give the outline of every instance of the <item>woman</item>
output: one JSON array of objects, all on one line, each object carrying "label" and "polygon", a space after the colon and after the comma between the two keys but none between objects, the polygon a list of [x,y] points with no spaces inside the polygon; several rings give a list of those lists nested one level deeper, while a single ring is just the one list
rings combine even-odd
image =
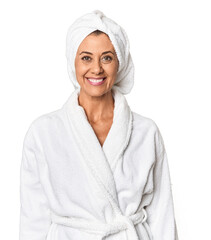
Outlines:
[{"label": "woman", "polygon": [[131,111],[124,95],[129,93],[133,86],[134,67],[129,50],[129,42],[125,31],[116,23],[107,17],[100,11],[96,10],[81,17],[74,22],[68,30],[67,39],[67,60],[68,72],[75,89],[61,109],[41,116],[32,122],[24,139],[21,175],[20,240],[96,240],[108,239],[135,240],[178,240],[174,211],[168,162],[163,140],[155,121]]}]

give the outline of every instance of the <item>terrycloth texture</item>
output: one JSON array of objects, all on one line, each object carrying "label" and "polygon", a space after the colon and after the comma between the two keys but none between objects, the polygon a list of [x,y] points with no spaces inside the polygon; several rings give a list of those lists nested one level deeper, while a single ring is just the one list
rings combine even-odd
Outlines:
[{"label": "terrycloth texture", "polygon": [[66,47],[67,67],[69,76],[75,88],[80,88],[76,78],[74,62],[75,62],[76,53],[80,44],[86,36],[97,29],[102,31],[108,35],[113,45],[116,52],[119,63],[119,67],[116,80],[113,88],[117,88],[122,94],[128,94],[131,90],[134,84],[134,65],[129,50],[130,46],[128,37],[124,29],[115,22],[109,18],[104,15],[104,13],[98,10],[92,12],[84,15],[77,19],[69,28],[67,33],[66,42]]},{"label": "terrycloth texture", "polygon": [[78,103],[79,89],[76,89],[70,96],[62,108],[37,118],[31,125],[24,140],[21,170],[21,193],[20,230],[20,240],[68,240],[72,239],[99,240],[178,240],[177,231],[174,215],[173,202],[167,156],[160,132],[154,121],[131,111],[124,96],[115,89],[111,90],[115,101],[113,123],[102,148],[99,141],[87,119],[84,109]]},{"label": "terrycloth texture", "polygon": [[[132,130],[132,114],[124,96],[115,89],[113,89],[113,95],[115,98],[115,103],[113,123],[108,135],[103,145],[103,152],[99,142],[92,128],[87,119],[84,109],[78,105],[78,98],[79,90],[77,90],[73,93],[68,102],[66,107],[68,110],[67,112],[74,136],[78,147],[83,156],[83,159],[88,172],[92,173],[95,180],[99,186],[100,190],[101,191],[96,193],[108,200],[108,204],[110,204],[114,212],[112,218],[119,219],[123,216],[119,207],[115,183],[112,172],[115,168],[117,162],[121,157],[129,141]],[[130,220],[131,219],[127,218],[122,222],[127,224],[129,239],[139,240],[133,224]],[[102,231],[101,237],[108,236],[111,232],[118,233],[121,229],[122,225],[120,221],[120,225],[111,230],[109,229]],[[144,239],[149,240],[143,228],[142,232],[146,235]],[[98,232],[100,227],[96,223],[96,232]],[[140,222],[144,216],[144,215],[141,215]],[[113,221],[109,218],[109,222]]]},{"label": "terrycloth texture", "polygon": [[[114,219],[114,220],[108,223],[102,223],[99,221],[94,221],[86,220],[79,218],[68,217],[60,216],[56,214],[53,212],[51,212],[51,218],[53,223],[60,224],[69,227],[71,227],[94,234],[99,234],[101,239],[120,232],[124,230],[128,230],[128,239],[131,239],[138,240],[139,238],[136,231],[134,226],[140,223],[144,224],[143,223],[147,220],[147,216],[146,212],[143,207],[139,212],[128,217],[121,214],[116,215]],[[148,235],[144,234],[143,239],[149,239]],[[147,230],[150,231],[148,227],[148,225],[145,226],[147,226]],[[145,229],[143,232],[146,233]]]}]

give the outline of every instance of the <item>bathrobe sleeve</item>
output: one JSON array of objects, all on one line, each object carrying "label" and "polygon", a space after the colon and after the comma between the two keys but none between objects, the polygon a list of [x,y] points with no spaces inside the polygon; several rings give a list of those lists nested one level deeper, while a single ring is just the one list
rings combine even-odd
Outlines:
[{"label": "bathrobe sleeve", "polygon": [[163,140],[158,127],[155,135],[155,151],[156,159],[153,170],[153,197],[151,203],[146,208],[148,216],[148,223],[152,232],[153,240],[178,240],[178,236],[177,229],[174,212],[173,196],[172,195],[171,181],[168,162],[167,156]]},{"label": "bathrobe sleeve", "polygon": [[45,240],[51,222],[49,213],[48,208],[47,200],[39,180],[38,168],[36,160],[36,153],[35,142],[33,136],[32,125],[28,130],[25,137],[22,152],[22,159],[20,173],[20,215],[19,236],[19,240]]}]

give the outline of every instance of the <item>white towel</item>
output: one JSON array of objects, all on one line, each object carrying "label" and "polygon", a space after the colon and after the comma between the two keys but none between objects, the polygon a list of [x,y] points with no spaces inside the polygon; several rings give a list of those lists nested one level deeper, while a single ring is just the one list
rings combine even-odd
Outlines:
[{"label": "white towel", "polygon": [[104,15],[104,13],[98,10],[92,12],[84,15],[77,19],[69,28],[67,34],[66,43],[66,47],[67,67],[69,76],[75,88],[81,88],[77,81],[75,71],[75,65],[74,65],[76,53],[79,46],[83,39],[91,33],[96,30],[102,31],[108,35],[113,45],[116,52],[119,63],[119,67],[116,80],[114,84],[113,88],[117,88],[122,94],[128,94],[131,90],[134,84],[134,66],[129,49],[130,48],[129,41],[128,37],[125,31],[122,27],[112,20]]}]

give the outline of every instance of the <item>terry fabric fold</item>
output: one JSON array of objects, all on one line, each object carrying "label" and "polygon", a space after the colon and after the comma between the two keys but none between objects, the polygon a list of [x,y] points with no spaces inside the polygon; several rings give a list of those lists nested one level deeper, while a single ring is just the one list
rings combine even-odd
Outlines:
[{"label": "terry fabric fold", "polygon": [[[113,172],[118,161],[122,156],[129,142],[132,130],[132,113],[124,95],[120,93],[117,89],[112,89],[112,93],[114,100],[114,111],[113,122],[102,148],[93,129],[89,123],[84,109],[78,104],[78,99],[80,90],[76,89],[69,98],[64,106],[76,141],[88,170],[92,174],[100,188],[104,198],[108,200],[113,209],[115,220],[121,219],[119,225],[114,226],[114,230],[111,230],[112,224],[108,222],[107,230],[104,229],[104,235],[112,234],[112,231],[117,232],[121,230],[122,219],[124,224],[126,224],[130,240],[134,240],[139,239],[132,220],[130,218],[123,215],[120,209],[118,201],[115,183],[113,176]],[[77,225],[77,220],[73,221],[71,226]],[[148,240],[147,234],[142,240]],[[97,231],[97,226],[95,222],[96,227],[95,231]],[[140,215],[139,211],[136,215]],[[145,230],[142,234],[146,234]],[[142,220],[143,214],[142,217],[138,220]],[[87,226],[85,222],[83,225]]]},{"label": "terry fabric fold", "polygon": [[[114,98],[114,109],[113,122],[105,141],[102,148],[93,129],[89,123],[85,112],[83,108],[78,103],[78,98],[80,89],[76,89],[71,95],[65,105],[66,112],[68,116],[72,131],[74,132],[74,136],[80,150],[83,154],[84,159],[95,176],[99,184],[101,184],[104,189],[109,195],[112,200],[118,205],[118,202],[112,170],[114,170],[115,165],[123,153],[129,141],[132,130],[132,114],[130,108],[127,103],[126,98],[117,89],[112,89],[112,93]],[[118,212],[118,207],[117,207],[116,211]]]},{"label": "terry fabric fold", "polygon": [[130,52],[130,46],[128,37],[124,29],[114,21],[110,18],[106,17],[104,13],[98,10],[92,12],[84,15],[77,19],[69,28],[67,33],[66,42],[66,48],[67,68],[70,79],[73,84],[75,88],[81,88],[77,81],[75,71],[75,67],[74,65],[76,53],[79,46],[83,39],[91,33],[96,30],[102,31],[108,35],[113,45],[116,52],[119,63],[119,68],[117,74],[117,78],[114,84],[113,88],[117,88],[120,92],[124,94],[128,94],[131,90],[134,84],[134,66]]}]

